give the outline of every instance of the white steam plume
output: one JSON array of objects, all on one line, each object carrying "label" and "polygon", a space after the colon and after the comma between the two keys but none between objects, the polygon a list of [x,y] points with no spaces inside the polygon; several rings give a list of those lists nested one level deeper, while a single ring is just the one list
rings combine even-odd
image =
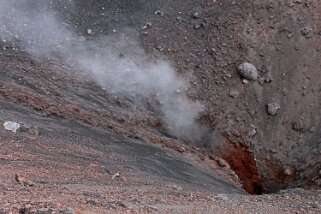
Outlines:
[{"label": "white steam plume", "polygon": [[[96,38],[95,41],[87,40],[82,37],[76,35],[63,21],[59,19],[56,13],[51,7],[52,1],[46,0],[0,0],[0,36],[3,42],[8,43],[16,43],[26,49],[29,53],[37,55],[50,54],[56,54],[65,58],[69,61],[75,62],[84,72],[89,73],[94,80],[103,87],[114,91],[125,96],[132,96],[139,95],[148,99],[155,110],[159,111],[171,134],[188,141],[197,141],[201,139],[204,129],[196,120],[203,107],[199,102],[192,101],[187,97],[186,92],[189,86],[186,81],[176,73],[172,66],[167,62],[163,60],[153,60],[149,58],[142,48],[139,47],[138,43],[123,34],[116,37],[111,36]],[[68,6],[72,6],[72,1],[66,1]]]}]

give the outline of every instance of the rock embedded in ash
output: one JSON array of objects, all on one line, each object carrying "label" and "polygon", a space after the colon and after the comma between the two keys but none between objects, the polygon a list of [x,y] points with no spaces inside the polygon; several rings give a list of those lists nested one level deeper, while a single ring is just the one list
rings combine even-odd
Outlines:
[{"label": "rock embedded in ash", "polygon": [[49,214],[56,213],[56,210],[51,208],[42,208],[38,209],[35,213],[38,214]]},{"label": "rock embedded in ash", "polygon": [[248,132],[248,134],[250,137],[254,137],[257,133],[257,132],[256,128],[254,128]]},{"label": "rock embedded in ash", "polygon": [[229,94],[230,97],[235,98],[239,96],[239,92],[235,90],[231,90]]},{"label": "rock embedded in ash", "polygon": [[237,70],[239,74],[239,75],[248,80],[249,80],[253,81],[258,79],[258,74],[257,70],[255,66],[247,62],[245,62],[241,64],[237,67]]},{"label": "rock embedded in ash", "polygon": [[313,29],[309,26],[308,26],[304,27],[304,28],[300,30],[302,35],[307,38],[311,38],[313,33]]},{"label": "rock embedded in ash", "polygon": [[213,196],[214,200],[218,200],[227,201],[229,200],[229,197],[225,194],[217,194],[219,195],[215,195]]},{"label": "rock embedded in ash", "polygon": [[193,14],[193,18],[198,19],[199,18],[199,14],[200,13],[196,12],[194,13]]},{"label": "rock embedded in ash", "polygon": [[14,133],[17,133],[15,132],[19,131],[20,127],[20,124],[16,122],[10,121],[6,121],[3,125],[6,130],[11,131]]},{"label": "rock embedded in ash", "polygon": [[305,128],[303,122],[304,121],[298,120],[297,121],[293,121],[292,124],[292,129],[299,132],[299,131],[303,132]]},{"label": "rock embedded in ash", "polygon": [[25,184],[27,182],[26,178],[20,175],[16,174],[15,175],[15,181],[21,184]]},{"label": "rock embedded in ash", "polygon": [[248,80],[244,79],[243,79],[242,83],[244,84],[248,84],[250,82]]},{"label": "rock embedded in ash", "polygon": [[224,159],[220,158],[217,160],[217,164],[221,167],[226,168],[224,167],[229,167],[229,165]]},{"label": "rock embedded in ash", "polygon": [[268,115],[269,114],[273,116],[275,116],[281,107],[278,103],[272,102],[274,103],[269,103],[267,106]]},{"label": "rock embedded in ash", "polygon": [[284,174],[284,175],[288,176],[292,176],[293,174],[293,170],[291,168],[287,167],[286,167],[283,172]]},{"label": "rock embedded in ash", "polygon": [[71,208],[67,208],[65,211],[65,214],[75,214],[75,210]]}]

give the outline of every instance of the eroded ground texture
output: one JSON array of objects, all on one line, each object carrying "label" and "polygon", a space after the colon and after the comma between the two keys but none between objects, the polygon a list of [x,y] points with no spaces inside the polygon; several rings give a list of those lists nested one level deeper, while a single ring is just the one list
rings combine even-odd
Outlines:
[{"label": "eroded ground texture", "polygon": [[[0,4],[1,40],[0,65],[0,213],[240,213],[321,213],[321,74],[321,3],[317,0],[100,0],[9,1]],[[238,64],[249,62],[257,68],[257,80],[244,80],[237,71]],[[121,76],[113,70],[131,69],[133,65],[136,74],[164,69],[158,78]],[[179,126],[176,120],[194,115],[189,106],[199,107],[196,103],[201,103],[202,107],[195,117],[195,124]],[[20,128],[15,134],[2,126],[7,120],[20,123]],[[23,18],[29,18],[44,11],[29,23]],[[170,90],[183,84],[183,89]]]}]

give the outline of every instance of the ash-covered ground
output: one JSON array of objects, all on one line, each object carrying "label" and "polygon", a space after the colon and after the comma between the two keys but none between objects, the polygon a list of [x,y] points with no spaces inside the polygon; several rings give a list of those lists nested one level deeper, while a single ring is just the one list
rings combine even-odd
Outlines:
[{"label": "ash-covered ground", "polygon": [[0,213],[321,213],[320,109],[321,29],[321,4],[316,0],[256,1],[234,0],[206,0],[202,1],[182,0],[83,0],[57,1],[42,0],[14,1],[4,0],[0,3],[0,35],[1,39],[0,64],[0,122],[13,121],[21,126],[16,133],[0,127]]}]

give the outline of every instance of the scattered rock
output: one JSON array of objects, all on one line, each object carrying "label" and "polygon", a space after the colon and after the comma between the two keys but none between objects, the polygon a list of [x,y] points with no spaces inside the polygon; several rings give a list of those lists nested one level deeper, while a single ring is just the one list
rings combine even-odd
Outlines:
[{"label": "scattered rock", "polygon": [[37,137],[40,133],[39,134],[39,129],[36,127],[34,127],[28,124],[24,123],[23,122],[20,126],[20,127],[19,131],[22,132],[26,132],[33,135],[37,135]]},{"label": "scattered rock", "polygon": [[292,124],[292,129],[296,131],[303,131],[304,129],[304,125],[302,121],[300,120],[296,121],[293,121]]},{"label": "scattered rock", "polygon": [[147,206],[146,207],[155,211],[158,211],[158,208],[154,206],[149,205]]},{"label": "scattered rock", "polygon": [[212,197],[216,200],[221,200],[225,201],[229,200],[229,197],[225,194],[217,194],[219,195],[215,195]]},{"label": "scattered rock", "polygon": [[257,133],[256,128],[254,128],[248,132],[248,134],[250,137],[254,137]]},{"label": "scattered rock", "polygon": [[27,181],[25,177],[21,176],[22,175],[15,174],[15,178],[16,182],[21,183],[19,184],[23,184]]},{"label": "scattered rock", "polygon": [[193,18],[198,19],[199,18],[199,14],[200,13],[196,12],[194,13],[193,14]]},{"label": "scattered rock", "polygon": [[230,97],[235,98],[239,96],[239,92],[234,90],[231,90],[229,94]]},{"label": "scattered rock", "polygon": [[114,202],[113,202],[116,206],[120,207],[127,208],[127,205],[122,201],[116,201]]},{"label": "scattered rock", "polygon": [[201,28],[201,25],[198,23],[194,23],[193,27],[195,28],[193,29],[197,29]]},{"label": "scattered rock", "polygon": [[260,78],[259,80],[259,84],[262,85],[265,83],[265,78]]},{"label": "scattered rock", "polygon": [[155,13],[155,15],[158,15],[163,16],[164,14],[164,12],[159,10],[158,9]]},{"label": "scattered rock", "polygon": [[112,176],[112,178],[113,180],[118,179],[116,180],[120,179],[124,181],[125,182],[127,182],[127,180],[125,176],[124,176],[120,174],[122,173],[118,172]]},{"label": "scattered rock", "polygon": [[16,122],[10,121],[6,121],[3,125],[6,130],[11,131],[14,133],[17,133],[15,132],[19,131],[20,127],[20,124]]},{"label": "scattered rock", "polygon": [[152,23],[151,22],[147,22],[142,28],[141,26],[141,30],[146,30],[146,29],[151,27],[152,25]]},{"label": "scattered rock", "polygon": [[275,103],[270,103],[267,105],[267,109],[268,113],[269,114],[273,116],[275,116],[281,107],[279,104],[274,102]]},{"label": "scattered rock", "polygon": [[308,26],[304,27],[304,28],[300,30],[302,35],[306,37],[307,38],[311,38],[312,36],[313,29],[309,26]]},{"label": "scattered rock", "polygon": [[42,208],[38,210],[34,213],[39,214],[50,214],[54,212],[52,211],[55,211],[50,208]]},{"label": "scattered rock", "polygon": [[95,198],[91,198],[86,200],[88,201],[85,203],[92,205],[97,205],[99,203],[98,200],[94,199]]},{"label": "scattered rock", "polygon": [[272,81],[272,79],[270,78],[264,78],[264,81],[267,83],[271,83]]},{"label": "scattered rock", "polygon": [[245,62],[241,64],[237,67],[237,70],[240,76],[241,76],[247,80],[251,80],[252,81],[257,80],[258,76],[258,74],[257,70],[255,66],[247,62]]},{"label": "scattered rock", "polygon": [[75,214],[75,210],[71,208],[67,208],[65,211],[65,214]]},{"label": "scattered rock", "polygon": [[25,177],[17,174],[15,174],[15,181],[25,186],[34,186],[34,184],[26,179]]},{"label": "scattered rock", "polygon": [[310,127],[308,131],[311,133],[313,133],[317,130],[315,126],[311,126],[313,127]]},{"label": "scattered rock", "polygon": [[184,188],[174,185],[167,185],[167,187],[171,188],[177,191],[182,191],[183,189]]},{"label": "scattered rock", "polygon": [[[29,213],[29,209],[24,207],[25,208],[20,208],[19,210],[19,214],[25,214]],[[0,214],[5,214],[5,212],[1,212],[0,210]]]},{"label": "scattered rock", "polygon": [[270,153],[275,154],[278,152],[274,149],[270,149],[270,151],[269,149]]},{"label": "scattered rock", "polygon": [[114,180],[121,177],[119,172],[118,172],[112,176],[113,181]]},{"label": "scattered rock", "polygon": [[287,167],[288,168],[285,168],[283,173],[285,174],[283,175],[289,176],[293,175],[293,170]]},{"label": "scattered rock", "polygon": [[244,79],[243,79],[242,83],[244,84],[248,84],[250,82],[248,80]]},{"label": "scattered rock", "polygon": [[155,201],[155,204],[167,204],[169,203],[165,200],[161,198],[157,198]]},{"label": "scattered rock", "polygon": [[224,159],[220,158],[217,160],[218,165],[221,167],[228,167],[229,165]]}]

